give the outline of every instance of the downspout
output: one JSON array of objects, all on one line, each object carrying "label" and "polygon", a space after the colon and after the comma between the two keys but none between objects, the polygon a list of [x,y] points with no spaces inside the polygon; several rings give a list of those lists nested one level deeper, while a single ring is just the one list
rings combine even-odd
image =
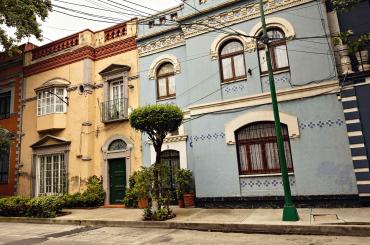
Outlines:
[{"label": "downspout", "polygon": [[24,84],[25,83],[24,76],[24,65],[25,53],[26,45],[22,50],[22,64],[20,84],[18,93],[20,94],[19,103],[19,112],[18,110],[19,116],[19,126],[18,131],[19,129],[18,142],[18,156],[17,163],[15,169],[16,170],[15,174],[16,178],[15,189],[14,191],[17,196],[18,194],[18,190],[20,171],[21,167],[23,167],[21,163],[21,145],[23,134],[22,126],[23,124],[23,110]]}]

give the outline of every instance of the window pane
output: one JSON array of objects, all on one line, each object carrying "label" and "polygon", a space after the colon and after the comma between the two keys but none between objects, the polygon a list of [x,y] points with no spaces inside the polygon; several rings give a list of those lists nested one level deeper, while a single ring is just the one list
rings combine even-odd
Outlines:
[{"label": "window pane", "polygon": [[169,89],[168,93],[171,95],[172,95],[176,94],[175,85],[175,80],[174,76],[170,76],[169,78],[168,76],[168,85]]},{"label": "window pane", "polygon": [[233,75],[231,63],[231,58],[225,58],[223,59],[222,60],[222,69],[223,79],[225,80],[233,78]]},{"label": "window pane", "polygon": [[166,63],[164,64],[158,69],[157,76],[161,76],[162,75],[174,73],[174,69],[173,64],[169,63]]},{"label": "window pane", "polygon": [[166,78],[161,78],[159,79],[158,80],[158,97],[162,97],[167,95],[166,82]]},{"label": "window pane", "polygon": [[275,60],[276,68],[279,68],[288,67],[288,60],[286,46],[285,44],[277,46],[276,46],[274,50],[275,50]]},{"label": "window pane", "polygon": [[252,166],[252,171],[259,171],[264,169],[262,155],[262,149],[260,144],[253,144],[255,145],[250,145],[251,162]]},{"label": "window pane", "polygon": [[244,55],[242,54],[232,57],[234,58],[235,76],[236,77],[246,76],[245,75],[245,71],[244,60]]},{"label": "window pane", "polygon": [[260,51],[259,49],[259,59],[261,72],[265,72],[268,71],[266,59],[266,53],[265,49],[261,49]]},{"label": "window pane", "polygon": [[280,170],[280,164],[279,160],[277,143],[266,143],[265,146],[267,162],[267,165],[268,169],[273,170]]},{"label": "window pane", "polygon": [[0,153],[0,183],[8,183],[9,167],[9,151],[3,151],[3,149]]},{"label": "window pane", "polygon": [[284,38],[285,35],[284,34],[280,29],[272,29],[268,30],[267,34],[269,38],[277,39],[281,39]]},{"label": "window pane", "polygon": [[221,55],[231,54],[232,53],[240,51],[243,51],[243,47],[241,43],[237,41],[234,41],[230,42],[223,47],[221,51]]},{"label": "window pane", "polygon": [[245,145],[241,145],[237,148],[239,148],[239,153],[240,167],[241,173],[250,171],[248,164],[247,151],[247,149]]}]

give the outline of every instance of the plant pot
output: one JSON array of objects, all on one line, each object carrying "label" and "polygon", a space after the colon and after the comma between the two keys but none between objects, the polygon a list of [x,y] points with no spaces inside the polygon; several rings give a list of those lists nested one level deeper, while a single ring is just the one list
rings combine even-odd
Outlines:
[{"label": "plant pot", "polygon": [[336,48],[340,56],[340,57],[349,56],[349,54],[348,45],[337,45]]},{"label": "plant pot", "polygon": [[138,208],[140,209],[144,209],[148,207],[148,199],[146,198],[141,198],[140,200],[139,198],[138,204]]},{"label": "plant pot", "polygon": [[182,198],[180,199],[178,199],[178,204],[179,208],[184,208],[185,207],[184,203],[184,199]]},{"label": "plant pot", "polygon": [[185,208],[194,208],[195,206],[195,197],[194,193],[185,193],[184,196],[184,202]]},{"label": "plant pot", "polygon": [[356,58],[358,62],[359,66],[358,67],[360,71],[366,71],[370,69],[368,62],[369,54],[368,55],[368,50],[362,50],[355,53],[356,57]]}]

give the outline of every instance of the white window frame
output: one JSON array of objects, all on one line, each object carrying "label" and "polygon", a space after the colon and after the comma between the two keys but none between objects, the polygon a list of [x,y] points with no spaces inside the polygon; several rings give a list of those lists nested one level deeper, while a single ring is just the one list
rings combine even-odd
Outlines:
[{"label": "white window frame", "polygon": [[[65,175],[64,177],[65,179],[67,175],[66,162],[66,155],[62,153],[57,153],[59,154],[54,154],[38,155],[36,161],[36,196],[43,195],[53,195],[62,194],[66,192],[67,190],[67,179],[64,180],[64,184],[65,186],[64,187],[62,181],[63,175],[63,171],[65,171]],[[47,191],[46,187],[47,183],[46,166],[44,166],[44,174],[41,173],[41,164],[43,157],[44,159],[43,163],[46,164],[46,160],[48,156],[49,157],[51,158],[51,170],[50,190],[52,191]],[[58,176],[57,191],[54,191],[54,174],[53,176],[54,170],[54,158],[58,156]],[[41,192],[41,178],[43,175],[43,192]],[[62,167],[64,164],[64,170]]]},{"label": "white window frame", "polygon": [[[43,90],[37,92],[37,116],[41,116],[50,114],[59,113],[66,113],[67,111],[67,107],[66,103],[56,96],[55,94],[58,94],[63,100],[67,97],[67,93],[66,88],[60,87],[56,87],[52,88]],[[59,95],[57,92],[59,90],[63,90],[63,93]],[[63,109],[57,109],[59,105]],[[51,99],[50,100],[48,104],[47,99]],[[49,107],[49,111],[47,111],[48,106]]]}]

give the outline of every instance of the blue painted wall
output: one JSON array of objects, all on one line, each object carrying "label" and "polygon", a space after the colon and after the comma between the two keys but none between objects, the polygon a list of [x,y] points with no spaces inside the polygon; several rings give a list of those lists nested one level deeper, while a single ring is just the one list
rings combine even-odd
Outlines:
[{"label": "blue painted wall", "polygon": [[[192,105],[221,101],[254,95],[269,91],[267,78],[260,75],[257,52],[245,53],[246,69],[250,68],[253,72],[243,81],[221,85],[218,60],[211,60],[210,52],[211,44],[220,33],[214,31],[186,39],[183,46],[140,57],[141,104],[168,103],[175,103],[185,110]],[[299,138],[290,140],[294,167],[292,190],[294,195],[325,195],[356,194],[357,190],[348,143],[348,139],[343,116],[343,109],[335,94],[331,94],[280,103],[281,111],[298,117],[301,134]],[[185,133],[189,137],[187,146],[188,166],[194,172],[197,197],[225,197],[246,195],[250,196],[273,195],[282,195],[281,188],[276,177],[247,178],[239,176],[235,145],[227,145],[225,139],[225,124],[242,114],[259,110],[271,110],[271,105],[265,105],[231,112],[221,112],[192,117],[184,123]],[[290,71],[276,75],[275,82],[278,89],[287,89],[298,86],[318,83],[322,80],[328,80],[336,77],[334,60],[326,39],[293,40],[287,42],[290,67]],[[325,14],[323,7],[316,1],[268,15],[267,17],[275,16],[284,18],[293,25],[297,37],[323,36],[328,33],[326,19],[320,21]],[[164,54],[171,54],[177,57],[181,64],[181,73],[175,75],[176,85],[176,99],[168,101],[156,101],[156,80],[148,80],[148,69],[155,59]],[[230,27],[248,33],[260,19],[253,19]],[[143,27],[139,32],[138,44],[141,45],[166,35],[165,31],[149,39],[142,38],[149,33]],[[146,143],[147,137],[143,135],[143,165],[150,165],[150,146]],[[181,14],[189,11],[185,5]],[[223,2],[213,0],[209,2]],[[171,32],[182,31],[178,29]],[[217,12],[227,11],[223,9]]]}]

